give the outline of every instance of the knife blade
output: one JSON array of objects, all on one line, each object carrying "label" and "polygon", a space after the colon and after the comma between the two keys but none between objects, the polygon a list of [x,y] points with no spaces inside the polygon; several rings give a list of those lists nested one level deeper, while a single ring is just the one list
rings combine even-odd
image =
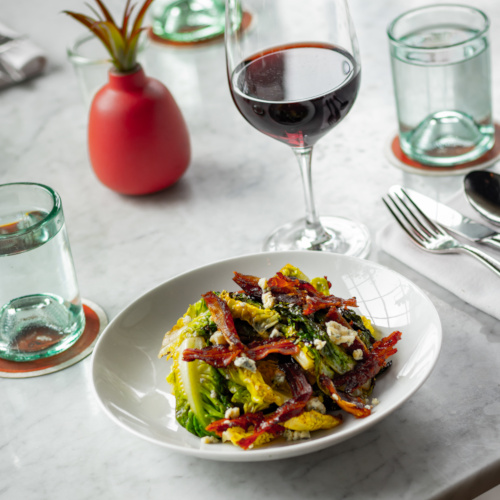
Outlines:
[{"label": "knife blade", "polygon": [[[456,210],[423,194],[408,188],[404,188],[418,207],[420,208],[425,215],[445,228],[456,234],[466,238],[477,243],[486,244],[500,251],[500,233],[490,228],[467,217]],[[402,187],[397,185],[390,188],[391,194],[401,194]]]}]

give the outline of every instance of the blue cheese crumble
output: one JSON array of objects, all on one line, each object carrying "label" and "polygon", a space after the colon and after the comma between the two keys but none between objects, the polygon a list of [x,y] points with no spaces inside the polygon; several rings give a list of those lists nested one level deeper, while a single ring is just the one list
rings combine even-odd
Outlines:
[{"label": "blue cheese crumble", "polygon": [[358,361],[363,359],[363,350],[361,349],[357,349],[353,351],[353,356],[354,360]]},{"label": "blue cheese crumble", "polygon": [[326,322],[327,333],[331,340],[337,345],[344,344],[348,346],[352,345],[356,338],[356,334],[355,330],[350,329],[334,321]]},{"label": "blue cheese crumble", "polygon": [[227,419],[234,419],[239,417],[240,415],[240,409],[237,407],[231,407],[233,408],[228,408],[225,412],[224,418]]},{"label": "blue cheese crumble", "polygon": [[257,369],[255,361],[249,358],[243,353],[234,360],[234,365],[237,367],[243,368],[255,373]]},{"label": "blue cheese crumble", "polygon": [[284,436],[287,441],[295,441],[304,439],[308,439],[311,437],[310,432],[311,431],[294,431],[289,429],[285,429]]}]

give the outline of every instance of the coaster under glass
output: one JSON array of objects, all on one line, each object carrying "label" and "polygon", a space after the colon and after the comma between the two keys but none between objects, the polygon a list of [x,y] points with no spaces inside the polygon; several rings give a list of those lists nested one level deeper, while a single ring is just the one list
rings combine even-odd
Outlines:
[{"label": "coaster under glass", "polygon": [[0,377],[7,378],[23,378],[34,377],[56,372],[73,365],[77,363],[92,353],[95,344],[99,336],[108,324],[108,320],[104,311],[96,304],[88,300],[82,299],[83,310],[85,315],[85,329],[78,341],[66,350],[56,355],[29,361],[18,362],[0,358]]},{"label": "coaster under glass", "polygon": [[440,176],[463,175],[470,171],[487,168],[497,162],[500,156],[500,124],[495,123],[495,142],[493,148],[475,160],[468,162],[451,166],[432,166],[421,163],[409,157],[401,150],[398,133],[391,136],[387,143],[385,153],[388,160],[392,165],[408,173],[431,176]]}]

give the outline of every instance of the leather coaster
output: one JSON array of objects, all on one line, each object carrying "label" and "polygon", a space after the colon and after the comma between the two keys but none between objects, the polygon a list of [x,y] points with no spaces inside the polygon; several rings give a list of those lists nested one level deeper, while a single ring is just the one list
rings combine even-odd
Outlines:
[{"label": "leather coaster", "polygon": [[39,376],[55,372],[63,369],[75,364],[89,355],[92,351],[99,335],[108,324],[108,319],[104,311],[97,305],[87,300],[82,300],[83,308],[86,322],[84,331],[76,343],[66,350],[56,355],[31,361],[16,362],[0,358],[0,377],[9,378],[25,378]]},{"label": "leather coaster", "polygon": [[492,149],[476,160],[448,167],[445,166],[439,167],[422,164],[408,157],[402,150],[400,146],[399,136],[397,134],[391,138],[386,149],[386,154],[387,158],[392,165],[405,171],[416,174],[433,176],[454,175],[463,175],[469,171],[487,168],[500,159],[500,125],[495,123],[495,143]]}]

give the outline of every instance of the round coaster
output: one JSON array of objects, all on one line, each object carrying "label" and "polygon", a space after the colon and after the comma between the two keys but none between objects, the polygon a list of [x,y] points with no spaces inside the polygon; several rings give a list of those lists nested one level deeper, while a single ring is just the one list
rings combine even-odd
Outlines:
[{"label": "round coaster", "polygon": [[56,355],[31,361],[16,362],[0,358],[0,377],[9,378],[25,378],[43,375],[55,372],[61,370],[79,362],[91,353],[99,335],[108,324],[108,319],[104,311],[97,305],[87,300],[82,300],[86,323],[84,331],[76,343],[66,350]]},{"label": "round coaster", "polygon": [[390,139],[386,147],[386,156],[390,163],[394,166],[408,172],[421,175],[438,176],[463,175],[469,171],[486,168],[498,161],[500,157],[500,125],[495,123],[495,143],[492,149],[479,158],[473,161],[447,167],[439,167],[422,164],[408,157],[402,150],[400,146],[399,136],[397,134]]},{"label": "round coaster", "polygon": [[[224,34],[196,41],[186,42],[169,40],[156,35],[150,26],[147,30],[148,37],[153,41],[162,44],[174,46],[181,46],[185,47],[192,46],[197,46],[210,43],[217,42],[224,39]],[[248,12],[244,10],[242,17],[241,30],[247,30],[252,22],[252,15]]]}]

